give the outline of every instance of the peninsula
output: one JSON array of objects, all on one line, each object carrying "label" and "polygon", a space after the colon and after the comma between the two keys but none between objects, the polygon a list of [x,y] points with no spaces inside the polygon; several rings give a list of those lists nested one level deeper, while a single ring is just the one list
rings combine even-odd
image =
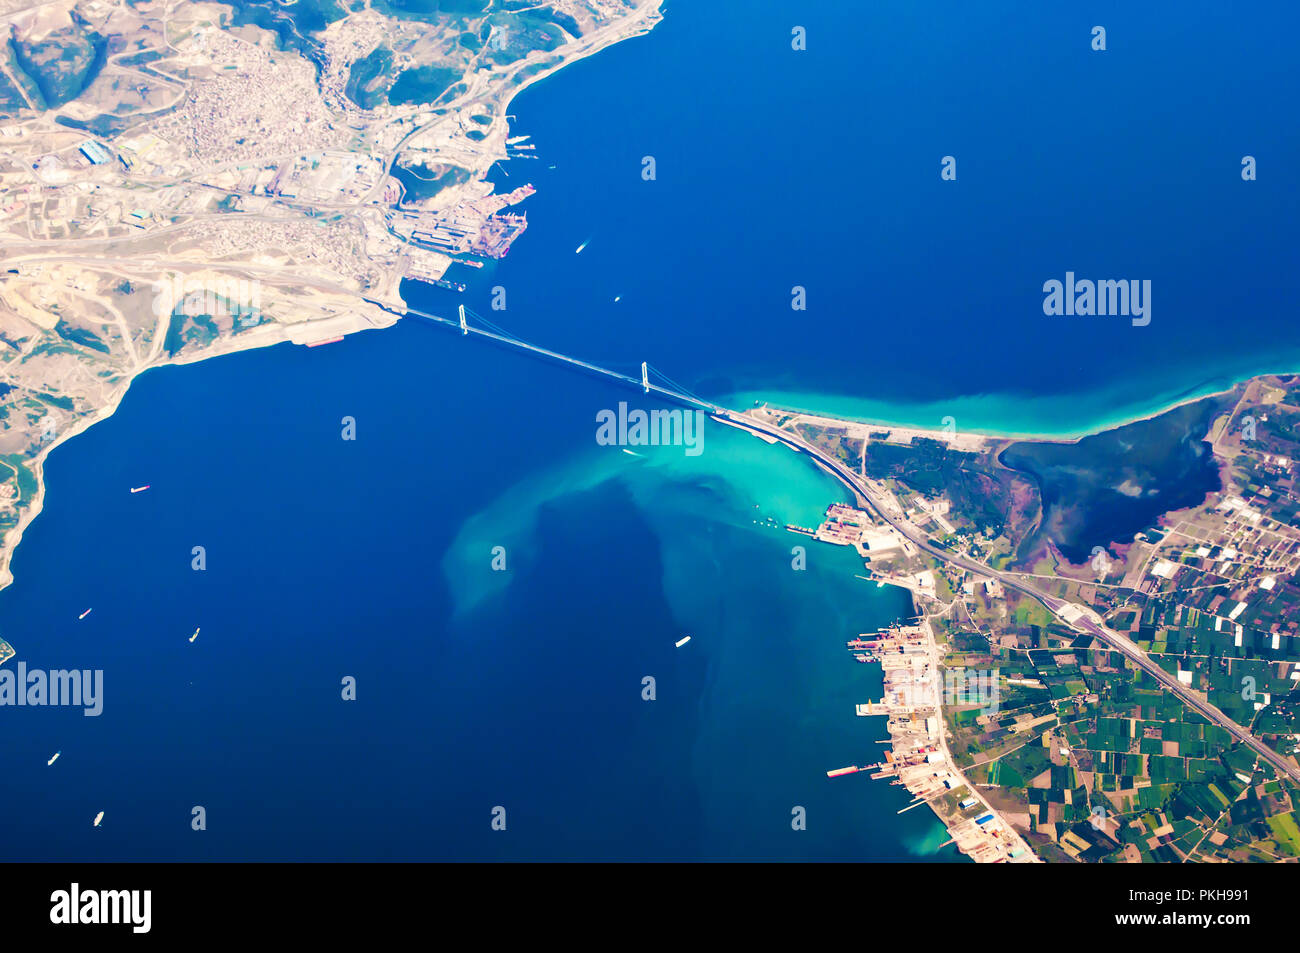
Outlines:
[{"label": "peninsula", "polygon": [[886,698],[858,705],[858,714],[888,715],[895,749],[885,770],[936,811],[962,849],[981,860],[1021,859],[1021,840],[1043,859],[1066,861],[1275,861],[1300,857],[1295,811],[1300,793],[1300,712],[1294,691],[1300,683],[1300,504],[1296,503],[1300,377],[1265,376],[1112,430],[1066,441],[1028,441],[815,417],[763,406],[725,420],[810,455],[854,492],[855,505],[833,504],[818,530],[791,529],[831,544],[857,547],[870,580],[911,590],[917,617],[911,625],[853,639],[850,650],[885,667]]},{"label": "peninsula", "polygon": [[[51,449],[113,413],[135,377],[146,370],[286,342],[315,347],[410,316],[457,324],[407,307],[400,290],[407,279],[462,291],[451,270],[502,257],[526,231],[533,145],[509,126],[512,97],[568,64],[656,27],[663,0],[464,1],[416,14],[386,0],[221,3],[174,0],[0,0],[0,329],[0,589],[11,583],[11,555],[43,504],[43,465]],[[1300,681],[1300,379],[1266,375],[1116,428],[1061,441],[962,432],[951,417],[922,428],[852,421],[760,405],[742,413],[704,401],[642,370],[639,379],[464,322],[458,328],[707,411],[714,420],[808,456],[847,490],[817,529],[787,528],[858,552],[866,581],[912,592],[913,619],[848,641],[853,656],[884,669],[884,697],[858,702],[857,715],[886,717],[891,750],[869,769],[936,812],[958,848],[980,862],[1299,860],[1300,714],[1292,695]],[[487,176],[507,158],[525,169],[516,186],[499,194]],[[0,639],[0,664],[15,653]]]},{"label": "peninsula", "polygon": [[503,255],[526,228],[525,215],[504,212],[533,193],[526,183],[500,196],[486,177],[499,160],[537,160],[509,127],[508,104],[519,91],[582,58],[650,30],[660,21],[661,0],[559,0],[538,4],[474,2],[442,6],[460,11],[413,14],[382,0],[348,4],[214,3],[173,0],[54,0],[48,3],[0,0],[0,160],[0,589],[11,582],[11,555],[43,504],[43,463],[52,448],[112,414],[135,376],[154,366],[185,363],[286,341],[309,346],[395,322],[404,309],[400,288],[405,278],[443,284],[449,267]]}]

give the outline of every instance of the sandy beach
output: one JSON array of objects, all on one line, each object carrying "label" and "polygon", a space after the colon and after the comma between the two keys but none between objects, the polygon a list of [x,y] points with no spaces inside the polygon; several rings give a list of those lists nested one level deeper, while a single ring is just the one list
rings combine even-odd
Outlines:
[{"label": "sandy beach", "polygon": [[1242,389],[1253,381],[1299,373],[1300,370],[1272,370],[1235,378],[1232,384],[1181,397],[1159,405],[1156,409],[1123,417],[1114,421],[1067,433],[1051,433],[1007,430],[979,427],[964,429],[954,424],[952,429],[918,427],[912,424],[848,415],[839,416],[796,406],[779,400],[749,409],[748,414],[761,410],[774,416],[791,416],[796,421],[818,426],[845,428],[851,437],[868,437],[873,432],[890,431],[890,442],[905,443],[915,436],[946,442],[957,449],[978,451],[1002,442],[1023,441],[1070,444],[1092,436],[1158,417],[1184,406],[1208,398],[1226,395]]}]

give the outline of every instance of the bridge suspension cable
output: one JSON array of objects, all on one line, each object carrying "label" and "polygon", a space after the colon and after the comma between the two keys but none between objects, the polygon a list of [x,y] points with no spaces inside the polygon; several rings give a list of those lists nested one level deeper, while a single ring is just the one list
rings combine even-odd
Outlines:
[{"label": "bridge suspension cable", "polygon": [[[465,307],[465,312],[476,324],[489,330],[509,343],[516,343],[525,347],[542,351],[548,351],[480,314],[469,307]],[[580,362],[596,369],[612,371],[619,378],[635,378],[639,373],[639,365],[632,362],[615,360],[611,361],[594,361]],[[553,352],[558,357],[568,358],[568,356]],[[472,324],[468,330],[472,331],[476,329]]]},{"label": "bridge suspension cable", "polygon": [[699,404],[716,410],[718,406],[705,399],[677,382],[661,371],[651,365],[649,368],[651,372],[664,382],[666,388]]},{"label": "bridge suspension cable", "polygon": [[[656,370],[654,375],[667,382],[667,386],[649,383],[650,365],[643,362],[644,373],[639,379],[556,351],[532,345],[484,321],[493,330],[463,325],[458,321],[409,307],[398,311],[388,303],[367,297],[368,302],[399,316],[415,315],[426,320],[482,336],[634,386],[641,385],[671,399],[708,408],[718,419],[765,436],[813,459],[820,467],[850,489],[863,505],[919,548],[935,558],[981,576],[989,576],[1036,601],[1058,617],[1067,603],[986,565],[936,548],[922,531],[910,532],[905,517],[894,516],[875,499],[869,486],[839,460],[786,429],[739,413],[701,399]],[[1221,727],[1294,780],[1300,781],[1300,770],[1214,706],[1192,694],[1135,645],[1110,630],[1084,619],[1071,621],[1070,627],[1098,639],[1120,652],[1180,698],[1194,710]]]},{"label": "bridge suspension cable", "polygon": [[[452,319],[411,307],[398,311],[379,301],[366,299],[377,305],[400,315],[412,315],[460,330],[463,335],[475,334],[607,377],[628,384],[642,386],[646,393],[654,392],[670,399],[707,408],[712,412],[719,412],[718,406],[685,389],[646,362],[641,362],[640,375],[625,373],[534,344],[503,328],[464,305],[458,306],[458,318]],[[664,384],[651,381],[651,373]]]}]

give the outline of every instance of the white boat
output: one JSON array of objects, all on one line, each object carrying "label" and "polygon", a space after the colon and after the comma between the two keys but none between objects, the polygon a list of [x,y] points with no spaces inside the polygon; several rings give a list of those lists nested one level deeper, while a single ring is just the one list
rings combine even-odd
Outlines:
[{"label": "white boat", "polygon": [[589,243],[590,239],[584,241],[575,249],[575,254],[579,254],[586,248]]},{"label": "white boat", "polygon": [[687,635],[675,643],[675,647],[681,647],[691,640],[691,636]]},{"label": "white boat", "polygon": [[47,761],[47,766],[52,765],[56,761],[57,761],[61,754],[61,751],[56,751],[52,757]]},{"label": "white boat", "polygon": [[100,811],[95,817],[92,826],[96,827],[100,826],[101,823],[104,816],[104,812]]},{"label": "white boat", "polygon": [[78,617],[79,621],[87,617],[91,613],[92,609],[88,608],[88,609],[81,613]]}]

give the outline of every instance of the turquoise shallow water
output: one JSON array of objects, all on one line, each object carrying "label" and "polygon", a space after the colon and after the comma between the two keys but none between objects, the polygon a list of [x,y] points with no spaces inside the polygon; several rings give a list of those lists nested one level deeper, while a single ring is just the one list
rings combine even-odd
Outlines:
[{"label": "turquoise shallow water", "polygon": [[[0,760],[5,770],[8,858],[954,859],[931,815],[897,812],[907,795],[857,776],[828,781],[826,769],[875,758],[883,726],[853,717],[852,704],[879,695],[879,675],[849,661],[843,640],[907,612],[904,594],[862,583],[847,552],[814,547],[806,572],[791,569],[792,536],[761,521],[809,523],[841,493],[827,477],[781,449],[712,425],[699,458],[668,449],[634,457],[595,443],[595,414],[637,394],[411,322],[311,351],[286,346],[143,375],[115,417],[51,454],[46,505],[15,558],[16,583],[0,595],[0,631],[31,665],[103,668],[107,699],[98,720],[65,710],[0,710]],[[1027,6],[1001,18],[958,4],[881,3],[847,18],[842,3],[801,5],[811,48],[792,55],[788,8],[769,4],[674,4],[656,32],[577,64],[522,94],[511,110],[544,159],[511,163],[505,186],[535,180],[529,231],[505,260],[468,276],[470,305],[536,342],[628,370],[647,359],[697,391],[928,426],[949,414],[972,430],[1069,434],[1151,410],[1249,372],[1297,367],[1289,288],[1298,196],[1278,157],[1295,154],[1295,125],[1276,121],[1294,99],[1294,8],[1263,4],[1244,14],[1195,3],[1179,18],[1107,3],[1088,14]],[[1150,328],[1042,316],[1040,284],[1067,271],[1154,280],[1156,311]],[[1083,41],[1095,16],[1109,24],[1113,48],[1097,60]],[[1235,174],[1242,152],[1261,154],[1261,180],[1246,187]],[[455,297],[412,290],[412,302],[450,312]],[[959,181],[944,192],[937,159],[958,155]],[[792,285],[809,289],[809,311],[789,310]],[[189,829],[194,804],[208,808],[209,831]],[[492,286],[508,289],[507,312],[489,310]],[[190,569],[193,545],[207,546],[209,569]],[[808,809],[808,831],[790,830],[792,807]],[[357,442],[339,439],[344,415],[358,420]],[[638,175],[646,154],[659,159],[655,183]],[[342,677],[357,678],[357,701],[340,699]],[[488,826],[497,805],[510,817],[505,833]],[[640,697],[645,676],[656,678],[656,700]],[[499,545],[509,569],[490,566]]]},{"label": "turquoise shallow water", "polygon": [[[905,402],[820,393],[761,390],[729,395],[720,401],[726,406],[744,408],[761,402],[780,408],[866,422],[942,430],[949,416],[959,430],[998,436],[1033,437],[1062,441],[1110,429],[1169,409],[1173,406],[1224,390],[1255,373],[1244,372],[1209,381],[1197,387],[1136,396],[1127,390],[1030,398],[1007,394],[981,394],[929,401]],[[1290,373],[1292,367],[1283,360],[1269,360],[1257,373]]]},{"label": "turquoise shallow water", "polygon": [[[944,837],[934,818],[916,813],[892,817],[909,799],[900,789],[849,778],[828,782],[823,773],[833,766],[878,758],[884,725],[853,717],[854,704],[880,694],[879,674],[852,664],[843,640],[910,612],[908,594],[860,581],[861,563],[847,551],[812,544],[807,570],[794,570],[792,547],[808,542],[779,528],[787,522],[816,523],[828,502],[843,498],[835,483],[797,458],[730,428],[709,424],[700,456],[688,456],[679,448],[638,448],[636,457],[608,447],[582,453],[555,468],[530,475],[464,523],[444,558],[443,569],[456,604],[454,629],[467,632],[510,625],[523,611],[515,579],[482,571],[484,556],[496,546],[521,555],[521,572],[554,588],[556,578],[587,571],[563,562],[539,566],[548,557],[547,534],[568,519],[581,526],[558,531],[583,537],[577,551],[585,553],[594,538],[627,548],[626,528],[603,525],[609,511],[598,504],[612,496],[630,502],[659,550],[659,564],[651,569],[670,614],[669,632],[693,634],[688,645],[676,650],[663,635],[645,659],[662,695],[642,717],[681,719],[695,728],[690,752],[677,751],[675,783],[692,789],[698,814],[673,821],[675,837],[684,825],[694,826],[693,856],[705,858],[908,858],[932,856]],[[610,629],[593,634],[585,599],[535,625],[539,641],[570,641],[581,657],[591,639],[620,640],[644,609],[629,602],[610,607],[617,620]],[[790,812],[799,805],[815,820],[806,831],[791,837]],[[619,587],[618,575],[633,569],[620,561],[603,566],[597,578]],[[580,628],[585,634],[567,639],[552,630]]]},{"label": "turquoise shallow water", "polygon": [[[833,547],[811,548],[806,571],[791,568],[793,537],[764,520],[810,522],[840,491],[827,477],[788,454],[731,429],[709,424],[700,456],[646,447],[638,458],[595,443],[595,411],[636,395],[414,322],[319,349],[280,347],[144,374],[114,417],[51,454],[46,507],[17,553],[15,584],[0,594],[2,630],[30,666],[103,669],[105,713],[94,719],[66,709],[1,709],[0,755],[7,773],[8,858],[163,859],[910,859],[936,841],[936,822],[917,810],[897,817],[907,794],[859,777],[827,780],[826,769],[876,757],[884,725],[853,717],[853,704],[879,695],[879,675],[851,663],[843,641],[906,613],[907,595],[857,580],[858,561]],[[189,829],[194,805],[207,808],[208,831]],[[507,831],[490,830],[491,810],[507,809]],[[192,546],[206,547],[207,570],[191,569]],[[343,416],[356,419],[357,441],[340,439]],[[807,810],[808,830],[790,830],[794,807]],[[356,678],[357,701],[341,700],[343,677]],[[644,677],[655,678],[656,699],[642,700]],[[499,545],[507,568],[491,569]]]},{"label": "turquoise shallow water", "polygon": [[[694,391],[719,399],[739,395],[879,420],[931,425],[950,414],[972,430],[1071,436],[1138,417],[1257,373],[1300,371],[1300,340],[1287,316],[1293,307],[1288,250],[1299,239],[1300,192],[1284,168],[1300,133],[1275,119],[1299,91],[1284,37],[1300,25],[1294,5],[1267,2],[1243,17],[1206,2],[1171,17],[1161,9],[1105,2],[1086,13],[1024,4],[1000,14],[954,2],[920,10],[900,0],[845,14],[844,5],[823,0],[792,10],[779,3],[671,5],[656,31],[573,65],[521,94],[512,105],[513,131],[531,135],[543,159],[513,161],[493,177],[504,187],[534,181],[540,191],[525,203],[531,230],[507,259],[481,273],[465,273],[472,307],[525,338],[629,371],[645,359]],[[1139,328],[1123,317],[1046,316],[1043,283],[1066,275],[1152,281],[1151,324]],[[1089,49],[1093,20],[1108,27],[1109,48],[1097,54]],[[807,51],[788,48],[793,23],[807,28]],[[1243,154],[1260,163],[1256,182],[1240,178]],[[940,159],[957,159],[957,181],[940,180]],[[489,310],[496,286],[509,293],[505,312]],[[806,311],[790,309],[795,286],[806,290]],[[653,182],[640,176],[647,155],[656,161]],[[454,296],[429,296],[450,309]]]}]

